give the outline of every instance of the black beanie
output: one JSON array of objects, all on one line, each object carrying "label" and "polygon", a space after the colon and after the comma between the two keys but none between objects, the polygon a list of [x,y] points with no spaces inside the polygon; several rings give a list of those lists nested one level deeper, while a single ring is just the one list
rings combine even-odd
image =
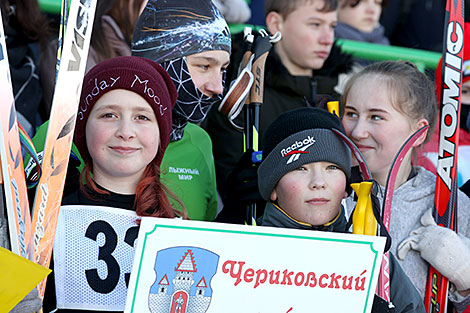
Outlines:
[{"label": "black beanie", "polygon": [[339,118],[325,110],[317,108],[302,108],[283,113],[267,128],[263,140],[263,160],[258,170],[258,183],[261,196],[267,201],[279,180],[287,173],[298,168],[303,165],[314,162],[330,162],[338,166],[345,174],[348,181],[351,174],[351,151],[342,139],[332,131],[333,128],[345,134],[344,129]]}]

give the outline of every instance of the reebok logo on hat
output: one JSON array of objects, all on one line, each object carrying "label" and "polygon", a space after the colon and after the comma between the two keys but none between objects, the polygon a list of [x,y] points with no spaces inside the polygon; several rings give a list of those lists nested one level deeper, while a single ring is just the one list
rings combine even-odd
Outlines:
[{"label": "reebok logo on hat", "polygon": [[301,141],[297,141],[297,140],[291,145],[281,150],[281,156],[284,157],[290,156],[291,157],[287,160],[286,164],[289,164],[293,162],[298,160],[301,154],[305,154],[309,153],[305,150],[315,143],[315,139],[311,136],[309,134],[309,136]]}]

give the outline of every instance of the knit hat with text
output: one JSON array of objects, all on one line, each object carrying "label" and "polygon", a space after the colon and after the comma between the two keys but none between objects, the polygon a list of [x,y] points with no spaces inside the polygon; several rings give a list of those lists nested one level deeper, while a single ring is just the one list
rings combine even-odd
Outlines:
[{"label": "knit hat with text", "polygon": [[302,108],[285,112],[276,119],[267,129],[264,136],[263,160],[258,169],[258,184],[261,196],[266,200],[270,202],[270,196],[279,180],[287,173],[296,169],[305,164],[316,162],[330,162],[337,165],[345,174],[348,181],[351,174],[351,151],[342,139],[332,131],[334,129],[345,134],[344,129],[339,118],[325,110],[317,108]]},{"label": "knit hat with text", "polygon": [[95,104],[103,95],[110,91],[118,89],[124,89],[134,92],[143,97],[152,108],[155,114],[158,124],[160,135],[160,146],[156,158],[158,164],[160,164],[164,153],[168,145],[172,122],[172,110],[175,104],[177,97],[177,91],[171,79],[166,71],[157,63],[148,59],[134,56],[122,56],[106,60],[94,66],[84,77],[74,136],[74,141],[84,161],[90,156],[87,147],[85,129],[89,115]]}]

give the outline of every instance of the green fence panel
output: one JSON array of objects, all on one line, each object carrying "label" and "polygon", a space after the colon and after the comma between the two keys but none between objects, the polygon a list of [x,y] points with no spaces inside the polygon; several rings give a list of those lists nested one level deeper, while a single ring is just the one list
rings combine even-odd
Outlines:
[{"label": "green fence panel", "polygon": [[435,70],[441,56],[441,53],[423,50],[402,47],[394,46],[387,46],[349,40],[339,39],[338,42],[341,46],[343,51],[354,55],[360,58],[376,61],[389,60],[406,60],[415,63],[421,70],[428,69]]}]

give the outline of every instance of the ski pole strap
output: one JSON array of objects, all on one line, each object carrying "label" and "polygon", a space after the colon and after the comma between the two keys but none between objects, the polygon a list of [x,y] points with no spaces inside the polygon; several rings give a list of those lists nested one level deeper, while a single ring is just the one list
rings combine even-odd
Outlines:
[{"label": "ski pole strap", "polygon": [[34,161],[36,165],[35,166],[35,171],[31,171],[30,175],[26,178],[26,182],[27,188],[31,188],[36,186],[39,181],[41,174],[41,164],[39,160],[37,152],[31,139],[19,122],[17,123],[19,132],[20,142],[22,147],[31,157]]}]

